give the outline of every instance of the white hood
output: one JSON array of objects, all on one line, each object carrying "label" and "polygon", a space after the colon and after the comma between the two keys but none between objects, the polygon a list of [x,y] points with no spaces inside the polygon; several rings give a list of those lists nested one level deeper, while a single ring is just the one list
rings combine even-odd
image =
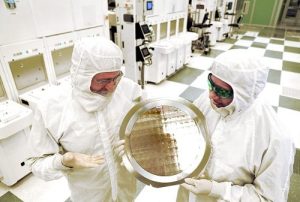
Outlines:
[{"label": "white hood", "polygon": [[268,68],[261,57],[254,55],[250,52],[244,49],[232,49],[216,57],[214,63],[212,64],[211,71],[214,75],[222,80],[227,83],[230,84],[234,92],[234,98],[230,106],[235,108],[233,114],[242,112],[250,106],[264,88],[267,81],[268,72]]},{"label": "white hood", "polygon": [[91,81],[94,75],[98,73],[107,72],[120,71],[123,59],[122,53],[119,47],[111,41],[105,38],[101,37],[97,37],[95,38],[84,38],[76,42],[74,48],[72,56],[72,65],[70,70],[71,74],[71,79],[73,90],[72,89],[73,96],[82,106],[86,111],[90,112],[94,111],[101,110],[111,101],[111,97],[104,96],[94,93],[90,92],[90,87]]}]

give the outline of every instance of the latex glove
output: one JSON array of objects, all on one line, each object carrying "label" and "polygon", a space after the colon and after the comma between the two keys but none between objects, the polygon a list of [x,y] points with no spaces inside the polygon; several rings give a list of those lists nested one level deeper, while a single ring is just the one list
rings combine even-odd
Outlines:
[{"label": "latex glove", "polygon": [[122,157],[125,153],[125,140],[119,140],[119,142],[118,140],[114,146],[114,151],[117,155],[118,157],[122,159]]},{"label": "latex glove", "polygon": [[103,155],[88,155],[80,153],[79,153],[68,152],[64,154],[62,160],[62,164],[67,167],[74,168],[91,168],[96,167],[105,162],[104,157]]},{"label": "latex glove", "polygon": [[212,187],[212,181],[205,179],[200,179],[186,178],[185,181],[186,182],[180,185],[184,187],[184,188],[197,195],[198,194],[208,195],[211,191]]},{"label": "latex glove", "polygon": [[120,159],[121,160],[120,165],[123,166],[124,166],[124,164],[122,158],[122,157],[125,153],[125,140],[119,140],[114,146],[114,151]]}]

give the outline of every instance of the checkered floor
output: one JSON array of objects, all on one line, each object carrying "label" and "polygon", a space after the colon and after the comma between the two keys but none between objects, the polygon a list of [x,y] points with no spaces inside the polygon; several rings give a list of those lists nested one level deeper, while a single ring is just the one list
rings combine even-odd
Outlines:
[{"label": "checkered floor", "polygon": [[251,50],[256,54],[264,57],[270,68],[267,85],[261,96],[274,107],[278,114],[292,134],[295,140],[297,148],[300,148],[300,132],[298,124],[298,120],[300,120],[300,38],[286,37],[289,39],[266,37],[260,36],[259,32],[248,31],[239,36],[238,39],[228,39],[223,42],[219,42],[213,47],[208,55],[195,52],[187,65],[165,81],[158,85],[147,84],[146,89],[152,97],[171,96],[179,96],[191,101],[195,100],[199,95],[207,89],[207,78],[208,70],[213,61],[216,56],[230,49],[242,48]]},{"label": "checkered floor", "polygon": [[[300,37],[291,37],[280,31],[275,32],[264,29],[261,31],[246,31],[238,36],[238,39],[228,39],[223,42],[219,42],[212,48],[211,52],[207,55],[195,52],[187,65],[165,81],[158,85],[147,84],[146,89],[151,97],[182,97],[190,101],[194,101],[197,97],[207,89],[207,80],[208,70],[215,57],[224,52],[230,49],[247,49],[251,50],[256,54],[264,57],[268,64],[270,69],[268,77],[268,82],[265,89],[261,94],[262,98],[266,100],[276,111],[279,117],[286,126],[287,130],[294,138],[297,149],[297,153],[295,157],[294,168],[294,173],[291,179],[291,183],[288,202],[298,201],[300,195],[298,191],[300,186],[300,129],[299,125],[300,115]],[[152,198],[158,190],[157,190],[151,193]]]},{"label": "checkered floor", "polygon": [[[145,88],[149,97],[182,97],[188,100],[193,101],[202,93],[207,89],[207,78],[208,70],[215,57],[223,52],[233,48],[241,48],[253,50],[255,53],[264,57],[270,65],[270,71],[267,85],[261,96],[262,96],[273,106],[277,113],[293,136],[297,147],[300,148],[300,130],[299,126],[300,114],[300,37],[295,37],[279,30],[276,31],[264,29],[258,31],[254,29],[250,31],[240,31],[239,39],[228,39],[223,42],[218,42],[212,49],[209,55],[204,55],[196,51],[188,64],[166,80],[157,85],[151,84],[147,84]],[[35,177],[31,174],[12,187],[8,187],[0,183],[0,202],[36,201],[37,202],[68,201],[69,193],[65,179],[60,179],[55,181],[45,182]],[[295,173],[291,180],[291,186],[289,198],[289,202],[297,201],[300,196],[297,196],[300,185],[300,150],[298,150],[295,160],[294,169]],[[153,201],[154,194],[149,198]],[[165,190],[164,194],[169,193]]]}]

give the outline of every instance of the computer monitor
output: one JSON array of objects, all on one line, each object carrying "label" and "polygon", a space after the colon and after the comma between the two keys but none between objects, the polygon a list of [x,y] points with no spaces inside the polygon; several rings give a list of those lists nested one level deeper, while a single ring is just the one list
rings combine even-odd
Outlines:
[{"label": "computer monitor", "polygon": [[153,10],[153,1],[147,1],[146,4],[146,9],[147,11],[152,10]]},{"label": "computer monitor", "polygon": [[141,25],[142,30],[144,34],[145,35],[146,35],[151,32],[148,25],[146,24],[142,24],[144,25]]},{"label": "computer monitor", "polygon": [[204,9],[204,5],[202,4],[197,4],[196,7],[196,9],[201,9],[199,10]]},{"label": "computer monitor", "polygon": [[233,5],[233,3],[232,2],[228,2],[227,6],[227,10],[231,10]]},{"label": "computer monitor", "polygon": [[146,47],[142,49],[142,53],[145,59],[146,58],[150,55],[150,53],[147,47]]},{"label": "computer monitor", "polygon": [[143,45],[139,45],[141,46],[136,46],[136,61],[139,62],[144,62],[148,60],[151,60],[151,54],[147,46]]}]

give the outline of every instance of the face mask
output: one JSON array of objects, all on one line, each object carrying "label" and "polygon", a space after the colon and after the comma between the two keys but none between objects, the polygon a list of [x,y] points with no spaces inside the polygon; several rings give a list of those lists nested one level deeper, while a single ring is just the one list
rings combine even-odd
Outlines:
[{"label": "face mask", "polygon": [[76,99],[85,110],[85,111],[89,112],[93,112],[103,110],[110,102],[112,98],[112,95],[108,96],[102,96],[98,94],[92,93],[83,92],[77,89],[73,89],[73,93],[74,99]]},{"label": "face mask", "polygon": [[225,118],[226,116],[230,115],[235,111],[234,100],[227,106],[225,107],[221,107],[219,108],[214,105],[211,99],[210,102],[210,103],[213,109],[223,117]]},{"label": "face mask", "polygon": [[90,85],[92,77],[93,76],[81,75],[77,75],[77,82],[73,87],[73,98],[78,101],[85,111],[90,112],[92,112],[102,110],[106,107],[111,100],[111,95],[104,96],[94,93],[90,91]]}]

